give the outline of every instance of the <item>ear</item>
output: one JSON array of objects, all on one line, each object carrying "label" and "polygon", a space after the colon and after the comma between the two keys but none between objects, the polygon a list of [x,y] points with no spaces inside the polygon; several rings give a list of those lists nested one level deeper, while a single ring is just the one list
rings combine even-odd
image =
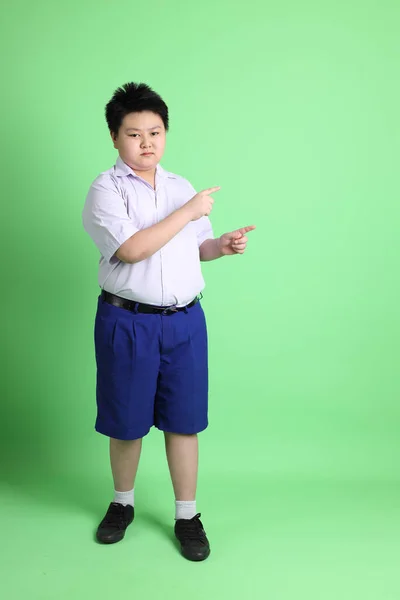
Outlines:
[{"label": "ear", "polygon": [[114,133],[110,131],[110,135],[113,142],[114,148],[118,148],[116,146],[117,138]]}]

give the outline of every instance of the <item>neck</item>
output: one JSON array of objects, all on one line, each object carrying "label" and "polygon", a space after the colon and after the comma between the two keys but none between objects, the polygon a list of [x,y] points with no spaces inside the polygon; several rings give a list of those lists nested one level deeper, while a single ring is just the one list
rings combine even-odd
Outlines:
[{"label": "neck", "polygon": [[156,173],[155,169],[151,171],[149,171],[137,172],[138,175],[147,182],[154,188],[155,188],[155,173]]}]

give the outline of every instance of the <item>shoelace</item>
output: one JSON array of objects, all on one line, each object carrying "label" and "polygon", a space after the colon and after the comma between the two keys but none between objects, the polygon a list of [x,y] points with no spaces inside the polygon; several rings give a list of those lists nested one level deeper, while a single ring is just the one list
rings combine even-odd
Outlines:
[{"label": "shoelace", "polygon": [[103,521],[103,525],[112,525],[119,528],[126,526],[126,520],[123,505],[112,503]]},{"label": "shoelace", "polygon": [[202,524],[200,520],[201,513],[199,513],[189,520],[183,520],[180,526],[180,532],[182,536],[189,540],[197,541],[201,543],[206,544],[205,537],[205,533]]}]

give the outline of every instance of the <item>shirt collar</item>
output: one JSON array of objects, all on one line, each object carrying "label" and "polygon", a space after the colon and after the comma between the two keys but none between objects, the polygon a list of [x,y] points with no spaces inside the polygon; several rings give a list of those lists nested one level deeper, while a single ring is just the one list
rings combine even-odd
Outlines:
[{"label": "shirt collar", "polygon": [[[121,158],[122,157],[118,156],[115,166],[115,176],[122,177],[126,176],[131,175],[137,178],[140,176],[134,172],[132,168],[127,165]],[[171,178],[176,180],[176,176],[162,168],[159,163],[156,168],[156,177],[162,179]]]}]

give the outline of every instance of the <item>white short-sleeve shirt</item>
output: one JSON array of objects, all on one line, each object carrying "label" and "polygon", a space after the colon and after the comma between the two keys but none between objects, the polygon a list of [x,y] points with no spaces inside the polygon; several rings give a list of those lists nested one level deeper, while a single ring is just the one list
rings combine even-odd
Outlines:
[{"label": "white short-sleeve shirt", "polygon": [[107,291],[128,299],[157,306],[186,305],[203,290],[205,285],[201,270],[199,247],[205,240],[214,238],[212,227],[208,217],[203,217],[190,223],[161,249],[145,260],[132,264],[122,262],[114,255],[120,246],[138,231],[152,226],[164,219],[191,199],[197,193],[189,181],[178,175],[168,172],[158,165],[156,169],[156,189],[138,175],[118,156],[115,166],[100,174],[92,183],[87,195],[82,215],[84,229],[90,236],[100,252],[98,279],[99,286]]}]

